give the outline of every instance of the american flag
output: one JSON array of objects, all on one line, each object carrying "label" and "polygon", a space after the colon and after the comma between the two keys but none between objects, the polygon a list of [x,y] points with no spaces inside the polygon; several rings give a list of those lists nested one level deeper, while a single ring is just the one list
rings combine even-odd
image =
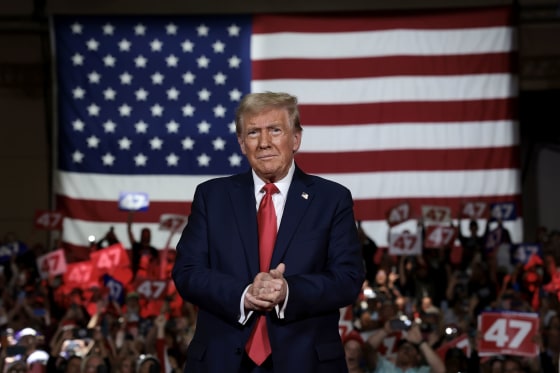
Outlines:
[{"label": "american flag", "polygon": [[[86,248],[88,235],[102,236],[111,225],[126,244],[126,212],[119,211],[117,202],[120,192],[146,192],[151,202],[148,211],[135,213],[135,233],[143,227],[152,228],[154,246],[164,248],[170,233],[158,230],[160,215],[170,213],[188,215],[195,187],[208,178],[245,171],[249,168],[238,147],[233,120],[236,105],[245,93],[271,90],[290,92],[299,98],[303,129],[303,144],[295,159],[304,170],[340,182],[352,191],[355,201],[355,212],[365,231],[381,246],[387,246],[386,211],[405,200],[418,212],[422,205],[446,205],[456,212],[465,201],[520,202],[519,139],[514,107],[517,95],[516,80],[512,58],[516,50],[511,8],[484,8],[446,11],[326,15],[311,14],[200,16],[62,16],[53,18],[53,35],[56,60],[58,145],[54,188],[57,208],[65,214],[63,240],[65,247]],[[511,224],[514,240],[521,237],[521,217]],[[179,239],[173,236],[171,246]]]}]

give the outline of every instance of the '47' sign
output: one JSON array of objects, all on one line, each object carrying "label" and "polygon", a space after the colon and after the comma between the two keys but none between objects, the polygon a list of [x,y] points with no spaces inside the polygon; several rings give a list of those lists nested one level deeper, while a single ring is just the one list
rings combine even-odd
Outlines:
[{"label": "'47' sign", "polygon": [[507,354],[531,357],[538,355],[538,345],[533,341],[533,337],[538,333],[539,327],[539,318],[537,313],[499,312],[483,312],[479,317],[478,323],[480,336],[478,348],[480,356],[485,356],[499,354]]},{"label": "'47' sign", "polygon": [[417,255],[421,254],[422,249],[422,245],[421,232],[417,232],[416,234],[405,231],[401,233],[391,233],[389,239],[389,255],[403,255],[408,256],[413,255]]}]

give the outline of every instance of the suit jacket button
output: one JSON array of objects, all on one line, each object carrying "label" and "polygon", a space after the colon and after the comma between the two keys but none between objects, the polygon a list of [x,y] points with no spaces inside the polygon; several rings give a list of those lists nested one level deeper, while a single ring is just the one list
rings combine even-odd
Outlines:
[{"label": "suit jacket button", "polygon": [[236,348],[235,352],[238,356],[239,355],[243,353],[243,349],[238,347],[239,348]]}]

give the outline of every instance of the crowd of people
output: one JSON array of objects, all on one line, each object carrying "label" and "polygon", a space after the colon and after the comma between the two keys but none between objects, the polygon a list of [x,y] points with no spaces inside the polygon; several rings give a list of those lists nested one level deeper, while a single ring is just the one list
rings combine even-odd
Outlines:
[{"label": "crowd of people", "polygon": [[[560,232],[540,228],[534,246],[541,249],[519,262],[516,257],[516,244],[512,242],[506,228],[495,222],[503,231],[504,240],[493,247],[488,246],[489,229],[479,229],[477,220],[471,220],[468,233],[459,231],[457,246],[437,249],[423,249],[422,255],[394,257],[378,246],[360,229],[367,273],[361,297],[350,307],[352,327],[343,333],[350,372],[409,372],[457,372],[522,373],[557,372],[560,355],[560,286],[557,266],[560,249]],[[535,354],[520,353],[520,349],[505,349],[501,352],[478,354],[482,335],[479,315],[486,313],[532,315],[538,319],[538,330],[531,330],[530,342],[535,348]],[[513,338],[506,330],[492,329],[489,339]],[[503,265],[498,259],[498,247],[505,249],[509,264]],[[464,254],[457,260],[449,259],[453,250],[460,250]],[[392,364],[387,368],[386,360]]]},{"label": "crowd of people", "polygon": [[[380,372],[405,371],[409,368],[416,372],[557,372],[560,355],[560,306],[556,274],[556,265],[560,251],[560,232],[540,230],[537,243],[542,246],[542,257],[512,266],[513,270],[500,267],[492,253],[485,248],[484,231],[473,221],[467,234],[460,234],[457,241],[465,254],[459,262],[453,263],[449,258],[451,249],[424,249],[420,256],[391,256],[385,248],[379,248],[358,225],[366,274],[362,293],[355,303],[342,311],[341,326],[349,320],[348,327],[341,330],[349,372]],[[12,232],[4,236],[1,247],[10,249],[14,254],[0,265],[1,372],[130,372],[180,372],[185,361],[187,348],[196,326],[196,307],[185,301],[175,301],[175,311],[171,311],[169,299],[159,302],[150,312],[142,295],[128,288],[122,304],[111,302],[105,289],[75,290],[61,300],[56,294],[60,279],[41,280],[37,272],[35,250],[17,238]],[[477,316],[488,310],[514,311],[538,314],[540,328],[534,340],[540,353],[530,357],[501,354],[480,357],[477,352]],[[140,240],[135,240],[130,229],[130,244],[131,266],[138,272],[141,259],[147,255],[155,262],[158,252],[151,246],[149,229],[143,229]],[[469,348],[452,347],[440,354],[441,347],[461,335],[468,335]],[[120,242],[110,229],[97,245],[101,247]],[[394,320],[404,321],[404,327]]]},{"label": "crowd of people", "polygon": [[558,371],[560,344],[560,271],[560,232],[540,231],[533,250],[517,247],[500,218],[488,219],[484,230],[473,219],[464,235],[460,224],[451,227],[458,237],[440,246],[428,245],[428,226],[418,221],[419,249],[400,254],[377,246],[354,219],[351,192],[344,186],[304,172],[293,160],[303,138],[296,97],[286,93],[250,93],[241,100],[235,119],[238,142],[252,169],[245,172],[204,182],[196,188],[187,225],[174,253],[152,247],[150,229],[143,228],[138,241],[132,232],[133,211],[128,218],[128,245],[122,243],[111,228],[100,241],[91,243],[90,262],[61,273],[37,267],[39,250],[31,248],[9,233],[1,244],[0,289],[1,372],[10,372],[204,372],[262,372],[441,373],[529,373]]}]

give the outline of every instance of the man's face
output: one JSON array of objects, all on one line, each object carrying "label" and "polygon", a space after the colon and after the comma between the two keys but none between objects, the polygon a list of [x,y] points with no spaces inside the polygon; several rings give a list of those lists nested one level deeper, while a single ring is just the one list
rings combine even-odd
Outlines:
[{"label": "man's face", "polygon": [[396,361],[398,366],[416,366],[418,362],[418,353],[417,349],[413,345],[408,342],[404,343],[398,348],[397,353]]},{"label": "man's face", "polygon": [[301,133],[290,126],[288,114],[286,110],[282,109],[272,109],[253,116],[245,116],[243,119],[243,128],[241,133],[238,137],[238,141],[242,152],[247,158],[251,166],[259,177],[265,181],[272,182],[279,180],[286,176],[292,163],[294,154],[299,149],[301,141]]}]

